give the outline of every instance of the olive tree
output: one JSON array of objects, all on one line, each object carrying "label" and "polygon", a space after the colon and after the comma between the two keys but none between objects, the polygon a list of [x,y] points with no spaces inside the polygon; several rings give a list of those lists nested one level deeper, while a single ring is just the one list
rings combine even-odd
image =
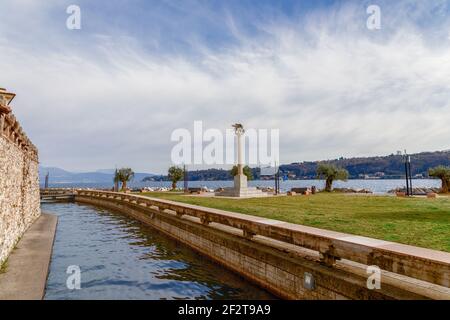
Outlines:
[{"label": "olive tree", "polygon": [[444,193],[449,193],[450,183],[450,167],[441,165],[433,168],[429,169],[429,176],[434,178],[438,178],[440,179],[442,183],[441,192]]},{"label": "olive tree", "polygon": [[121,168],[121,169],[115,171],[114,181],[115,183],[120,181],[122,184],[122,191],[126,191],[127,189],[127,182],[131,181],[134,177],[134,173],[132,169],[130,168]]},{"label": "olive tree", "polygon": [[323,179],[325,179],[325,191],[330,192],[332,191],[332,187],[333,181],[338,180],[347,181],[349,174],[347,170],[345,169],[339,168],[334,165],[330,164],[323,163],[318,165],[317,170],[317,174],[318,178]]},{"label": "olive tree", "polygon": [[168,176],[169,178],[172,182],[172,190],[175,190],[177,186],[177,182],[184,178],[184,171],[182,168],[175,166],[173,166],[169,168],[168,172]]}]

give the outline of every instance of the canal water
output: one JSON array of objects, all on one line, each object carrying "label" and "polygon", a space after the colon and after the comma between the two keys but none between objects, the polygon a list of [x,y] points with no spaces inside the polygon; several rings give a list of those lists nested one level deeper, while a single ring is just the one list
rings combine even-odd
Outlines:
[{"label": "canal water", "polygon": [[[274,299],[272,295],[193,251],[189,248],[151,228],[123,215],[92,206],[69,203],[44,203],[41,210],[56,214],[59,218],[46,292],[45,299]],[[80,273],[80,289],[71,289],[75,283],[76,271],[79,267]]]}]

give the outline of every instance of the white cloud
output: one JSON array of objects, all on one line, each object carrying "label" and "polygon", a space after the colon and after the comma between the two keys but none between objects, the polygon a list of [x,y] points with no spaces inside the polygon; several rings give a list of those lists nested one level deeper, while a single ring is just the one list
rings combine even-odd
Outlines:
[{"label": "white cloud", "polygon": [[257,22],[262,34],[249,36],[232,22],[232,34],[239,37],[237,44],[216,48],[195,38],[197,54],[165,54],[143,49],[138,39],[123,36],[89,34],[80,35],[64,29],[56,31],[38,14],[31,24],[43,27],[35,33],[44,40],[42,33],[46,32],[53,37],[42,42],[32,41],[29,34],[14,38],[29,26],[14,25],[13,19],[24,22],[27,15],[8,19],[8,23],[0,21],[0,85],[12,90],[18,94],[13,106],[26,131],[39,148],[42,163],[78,170],[128,165],[140,170],[162,172],[169,166],[171,149],[170,132],[179,126],[191,129],[194,120],[203,120],[206,126],[224,129],[237,120],[251,127],[280,128],[282,163],[347,156],[387,154],[405,148],[412,152],[449,148],[448,139],[450,132],[450,49],[448,41],[429,43],[428,34],[411,23],[400,9],[394,20],[383,12],[384,22],[395,21],[395,28],[388,25],[376,35],[365,29],[365,9],[359,17],[358,7],[346,6],[332,12],[320,11],[297,23]]}]

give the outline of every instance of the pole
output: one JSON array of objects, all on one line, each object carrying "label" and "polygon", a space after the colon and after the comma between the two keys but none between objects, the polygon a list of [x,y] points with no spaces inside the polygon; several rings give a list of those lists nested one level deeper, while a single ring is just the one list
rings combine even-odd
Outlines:
[{"label": "pole", "polygon": [[410,194],[412,196],[413,196],[413,192],[412,179],[411,162],[411,158],[412,157],[408,156],[408,164],[409,178]]},{"label": "pole", "polygon": [[406,152],[406,149],[405,152],[405,167],[406,185],[406,195],[409,196],[411,195],[410,176],[409,169],[410,171],[409,160],[409,156]]},{"label": "pole", "polygon": [[184,193],[188,193],[189,192],[188,185],[188,175],[186,169],[186,165],[183,166],[184,170]]},{"label": "pole", "polygon": [[275,162],[275,170],[276,170],[274,174],[275,190],[274,188],[275,194],[276,196],[278,193],[277,177],[277,165]]},{"label": "pole", "polygon": [[119,182],[117,178],[118,171],[117,166],[116,166],[114,178],[114,192],[118,192],[119,190]]},{"label": "pole", "polygon": [[276,193],[277,195],[280,194],[280,174],[279,167],[276,168],[276,173],[275,177],[276,181]]},{"label": "pole", "polygon": [[278,177],[278,171],[276,171],[275,176],[275,194],[278,195],[278,182],[279,184]]},{"label": "pole", "polygon": [[281,180],[280,178],[280,174],[279,167],[277,173],[279,174],[277,175],[278,187],[277,194],[280,194],[280,184]]},{"label": "pole", "polygon": [[48,189],[49,179],[49,173],[48,171],[45,177],[45,184],[44,188],[47,189]]}]

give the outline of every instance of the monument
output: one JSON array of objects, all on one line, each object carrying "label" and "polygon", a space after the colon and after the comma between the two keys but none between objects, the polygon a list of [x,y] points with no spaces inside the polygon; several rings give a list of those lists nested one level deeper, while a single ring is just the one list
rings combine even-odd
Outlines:
[{"label": "monument", "polygon": [[232,126],[234,127],[237,140],[237,173],[234,178],[234,188],[227,188],[223,191],[215,193],[216,196],[237,197],[263,197],[269,195],[254,187],[248,187],[248,180],[243,170],[244,166],[243,157],[243,147],[242,138],[245,132],[242,124],[237,123]]}]

